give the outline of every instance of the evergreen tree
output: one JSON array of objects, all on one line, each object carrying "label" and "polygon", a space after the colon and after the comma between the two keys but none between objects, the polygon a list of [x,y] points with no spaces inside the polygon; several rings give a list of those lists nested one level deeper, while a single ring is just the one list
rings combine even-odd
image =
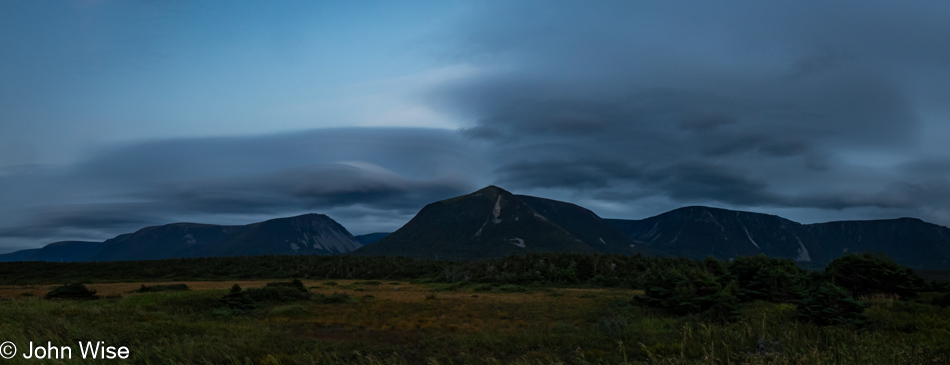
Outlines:
[{"label": "evergreen tree", "polygon": [[829,264],[825,271],[826,275],[831,282],[849,291],[853,296],[858,297],[866,296],[877,293],[895,294],[904,299],[917,297],[919,293],[925,286],[925,281],[918,275],[911,270],[897,264],[891,259],[882,255],[860,254],[851,254],[836,259]]},{"label": "evergreen tree", "polygon": [[867,318],[863,313],[865,305],[851,296],[848,291],[829,282],[820,282],[809,289],[803,299],[797,303],[797,316],[800,320],[814,323],[818,325],[843,325],[861,327],[867,323]]},{"label": "evergreen tree", "polygon": [[730,264],[728,268],[731,276],[738,283],[738,298],[744,302],[759,300],[781,303],[791,303],[801,298],[803,293],[806,280],[806,272],[787,259],[769,258],[764,255],[741,257]]}]

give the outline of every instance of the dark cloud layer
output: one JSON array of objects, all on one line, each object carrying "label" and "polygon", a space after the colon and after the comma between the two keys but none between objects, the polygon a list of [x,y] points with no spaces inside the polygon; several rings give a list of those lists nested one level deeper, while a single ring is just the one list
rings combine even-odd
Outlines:
[{"label": "dark cloud layer", "polygon": [[[701,203],[748,209],[848,210],[852,217],[914,215],[950,224],[946,195],[948,166],[940,162],[917,162],[926,146],[919,145],[921,132],[947,120],[922,120],[919,90],[948,82],[949,54],[939,35],[950,32],[950,24],[934,14],[950,15],[950,7],[935,2],[897,8],[881,2],[805,2],[790,4],[758,3],[601,3],[597,6],[559,3],[554,6],[509,4],[491,9],[462,30],[458,36],[467,41],[457,57],[484,67],[485,73],[447,85],[432,93],[432,104],[470,121],[463,135],[495,144],[496,176],[500,184],[528,191],[562,190],[562,195],[594,200],[634,206],[646,200],[667,199],[666,206]],[[905,161],[902,167],[887,161]],[[634,208],[615,212],[639,212]]]},{"label": "dark cloud layer", "polygon": [[12,170],[0,177],[0,186],[17,187],[21,201],[33,203],[25,209],[0,209],[4,224],[0,228],[0,240],[13,241],[68,239],[102,239],[150,225],[170,223],[191,218],[200,222],[237,223],[307,212],[329,213],[358,233],[394,229],[427,203],[468,192],[478,187],[484,167],[477,146],[451,131],[424,129],[365,128],[324,130],[247,138],[201,138],[144,142],[105,149],[72,166]]}]

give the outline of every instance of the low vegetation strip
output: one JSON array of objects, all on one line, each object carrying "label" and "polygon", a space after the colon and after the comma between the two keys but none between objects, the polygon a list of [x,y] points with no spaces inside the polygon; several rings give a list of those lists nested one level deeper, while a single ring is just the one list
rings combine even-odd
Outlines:
[{"label": "low vegetation strip", "polygon": [[859,331],[848,325],[822,325],[799,318],[796,304],[757,300],[738,303],[735,317],[725,322],[696,314],[681,315],[639,302],[646,292],[622,288],[523,286],[518,290],[495,290],[475,283],[437,291],[442,284],[390,281],[368,286],[362,280],[333,280],[337,285],[326,285],[326,280],[299,280],[310,295],[279,297],[263,294],[252,307],[236,311],[221,304],[237,282],[241,293],[256,290],[289,290],[302,293],[295,284],[267,286],[275,280],[207,282],[191,290],[137,293],[128,291],[141,283],[94,284],[105,296],[97,300],[47,300],[40,297],[15,297],[0,302],[0,328],[9,341],[25,344],[39,337],[54,343],[71,343],[80,338],[96,338],[111,344],[129,346],[133,363],[298,364],[639,364],[721,364],[732,363],[789,364],[943,364],[950,355],[950,345],[945,340],[950,333],[950,309],[926,303],[932,292],[911,301],[883,295],[859,298],[867,322]]},{"label": "low vegetation strip", "polygon": [[[190,275],[232,275],[239,278],[214,281],[110,283],[109,279],[64,285],[30,284],[0,286],[0,329],[22,341],[38,335],[60,341],[91,337],[128,342],[136,362],[269,363],[574,363],[583,364],[646,363],[765,363],[790,364],[849,363],[946,363],[950,356],[950,282],[929,282],[886,257],[867,254],[850,255],[835,260],[823,271],[807,271],[786,260],[757,256],[739,258],[731,262],[630,256],[549,254],[464,262],[393,260],[399,276],[383,273],[384,258],[322,258],[303,268],[271,271],[277,278],[249,281],[240,277],[259,268],[247,267],[226,272],[205,268]],[[159,322],[163,329],[159,335],[187,342],[185,349],[198,349],[225,342],[226,351],[201,353],[152,344],[133,333],[146,333]],[[75,314],[95,325],[85,327],[71,319]],[[244,258],[248,262],[274,266],[263,258]],[[292,279],[281,275],[305,273]],[[57,325],[55,319],[71,318]],[[30,318],[47,318],[34,323]]]},{"label": "low vegetation strip", "polygon": [[[47,284],[62,284],[68,282],[146,282],[244,280],[279,278],[285,279],[304,278],[377,280],[428,280],[448,283],[462,281],[521,284],[537,282],[561,285],[577,285],[620,286],[635,283],[648,271],[654,268],[675,266],[697,261],[683,258],[613,255],[553,254],[524,255],[473,261],[445,261],[384,257],[327,256],[305,255],[200,258],[145,261],[56,263],[52,262],[0,262],[0,285]],[[923,271],[924,278],[950,280],[950,272]],[[778,260],[785,265],[795,266],[790,260]]]}]

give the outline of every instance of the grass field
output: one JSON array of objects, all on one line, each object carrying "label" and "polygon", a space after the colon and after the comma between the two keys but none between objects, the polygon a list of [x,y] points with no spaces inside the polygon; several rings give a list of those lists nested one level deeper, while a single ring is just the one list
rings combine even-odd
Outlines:
[{"label": "grass field", "polygon": [[[222,308],[220,300],[234,283],[244,288],[263,287],[269,280],[185,282],[192,290],[179,292],[135,293],[141,283],[112,283],[88,284],[104,298],[90,301],[47,300],[42,298],[54,285],[0,286],[0,341],[12,341],[22,350],[31,342],[75,346],[77,341],[104,341],[110,345],[130,347],[132,363],[163,364],[470,364],[618,364],[631,363],[684,364],[692,363],[819,364],[944,364],[950,362],[950,311],[927,304],[896,300],[886,297],[866,298],[872,326],[859,331],[841,327],[822,327],[794,321],[794,305],[756,302],[741,305],[741,319],[728,324],[708,323],[694,317],[679,317],[631,303],[638,290],[608,288],[528,287],[510,285],[413,284],[405,281],[303,280],[315,298],[337,295],[338,301],[303,300],[266,304],[245,312]],[[7,363],[39,363],[43,361],[14,358]],[[74,357],[58,363],[96,363]]]}]

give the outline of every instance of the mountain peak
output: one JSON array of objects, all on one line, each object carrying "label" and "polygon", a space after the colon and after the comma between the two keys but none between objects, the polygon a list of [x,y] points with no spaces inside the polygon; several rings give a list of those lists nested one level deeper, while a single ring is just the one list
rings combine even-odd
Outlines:
[{"label": "mountain peak", "polygon": [[487,195],[491,196],[504,195],[513,195],[506,190],[494,185],[489,185],[468,195]]},{"label": "mountain peak", "polygon": [[637,247],[616,228],[589,210],[569,203],[523,195],[515,195],[497,186],[491,185],[474,192],[427,205],[409,222],[401,228],[377,242],[355,251],[356,255],[403,256],[421,258],[467,259],[495,257],[513,254],[552,252],[596,253],[627,253],[646,252]]},{"label": "mountain peak", "polygon": [[271,219],[264,222],[279,221],[305,221],[322,220],[326,220],[331,218],[323,214],[315,213],[307,213],[305,214],[299,215],[285,218],[281,218]]}]

